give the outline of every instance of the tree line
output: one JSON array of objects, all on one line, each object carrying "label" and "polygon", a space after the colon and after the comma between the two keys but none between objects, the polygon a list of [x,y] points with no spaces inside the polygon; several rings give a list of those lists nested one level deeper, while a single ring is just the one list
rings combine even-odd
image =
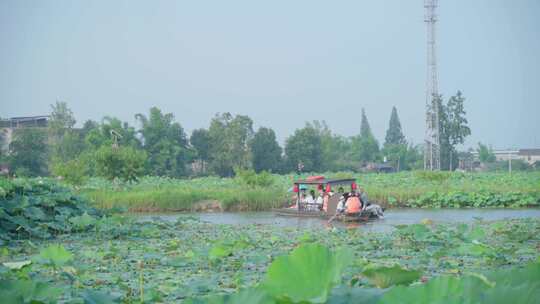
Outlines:
[{"label": "tree line", "polygon": [[[136,114],[137,128],[114,117],[105,117],[99,122],[88,120],[79,128],[75,128],[76,121],[73,113],[65,102],[58,102],[51,106],[51,113],[47,128],[16,128],[7,155],[2,156],[3,162],[8,164],[12,172],[20,176],[42,176],[50,174],[64,177],[78,183],[86,176],[100,176],[133,180],[142,175],[181,177],[199,175],[233,176],[236,169],[252,169],[256,172],[269,171],[274,173],[340,171],[357,171],[371,164],[384,162],[399,170],[419,169],[423,167],[422,145],[416,145],[405,138],[396,107],[392,108],[384,142],[380,145],[371,130],[366,111],[362,109],[358,135],[348,137],[333,133],[325,121],[307,121],[304,127],[296,130],[286,140],[283,148],[279,144],[274,131],[268,127],[261,127],[254,131],[252,119],[248,116],[218,113],[211,119],[209,127],[195,130],[189,135],[171,113],[164,113],[156,107],[152,107],[149,112]],[[455,168],[457,161],[456,145],[461,144],[470,133],[463,105],[465,99],[459,91],[445,103],[438,97],[435,104],[440,107],[441,143],[441,159],[445,169]]]}]

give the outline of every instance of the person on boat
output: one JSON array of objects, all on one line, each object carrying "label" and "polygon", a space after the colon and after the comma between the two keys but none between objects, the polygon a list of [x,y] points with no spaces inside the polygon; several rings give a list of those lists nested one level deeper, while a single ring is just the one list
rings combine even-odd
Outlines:
[{"label": "person on boat", "polygon": [[349,197],[349,193],[343,193],[343,194],[340,198],[336,209],[338,213],[343,213],[346,209],[346,203]]},{"label": "person on boat", "polygon": [[313,209],[314,211],[315,201],[315,191],[313,190],[311,190],[309,194],[306,197],[305,202],[306,206],[306,210],[312,211]]},{"label": "person on boat", "polygon": [[324,198],[325,195],[323,190],[321,189],[319,189],[319,194],[315,201],[317,211],[318,210],[323,210]]},{"label": "person on boat", "polygon": [[371,205],[368,200],[368,198],[367,193],[366,193],[364,188],[360,187],[359,190],[360,199],[361,201],[363,210],[365,210],[365,208]]},{"label": "person on boat", "polygon": [[346,201],[345,202],[345,213],[350,215],[355,214],[359,214],[362,210],[362,203],[360,199],[359,194],[353,189],[350,193]]}]

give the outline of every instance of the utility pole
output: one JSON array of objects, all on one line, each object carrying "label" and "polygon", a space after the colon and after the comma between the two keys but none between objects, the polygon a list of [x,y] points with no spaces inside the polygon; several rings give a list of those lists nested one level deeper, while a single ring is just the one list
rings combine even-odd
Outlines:
[{"label": "utility pole", "polygon": [[438,0],[424,0],[425,18],[427,33],[427,67],[426,90],[426,128],[424,154],[424,170],[440,170],[440,148],[439,125],[439,109],[438,105],[435,101],[439,98],[438,85],[438,79],[436,53],[436,29],[435,25],[437,20],[436,9],[438,5]]}]

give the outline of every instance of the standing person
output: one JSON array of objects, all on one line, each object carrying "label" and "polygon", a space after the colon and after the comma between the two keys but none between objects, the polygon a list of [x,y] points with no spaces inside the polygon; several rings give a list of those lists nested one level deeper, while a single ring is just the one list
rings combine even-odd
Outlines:
[{"label": "standing person", "polygon": [[319,191],[319,194],[316,200],[315,201],[316,206],[317,210],[321,210],[323,209],[324,199],[324,192],[321,188]]},{"label": "standing person", "polygon": [[349,193],[343,193],[343,194],[340,198],[337,206],[337,210],[339,213],[343,213],[345,211],[346,207],[346,203],[349,197]]},{"label": "standing person", "polygon": [[371,205],[368,200],[368,196],[363,187],[360,187],[359,189],[360,195],[360,199],[362,203],[363,209],[363,210],[370,205]]}]

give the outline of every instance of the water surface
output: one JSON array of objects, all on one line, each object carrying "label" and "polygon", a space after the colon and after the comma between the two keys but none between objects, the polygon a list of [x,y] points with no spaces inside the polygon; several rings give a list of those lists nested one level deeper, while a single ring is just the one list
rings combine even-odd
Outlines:
[{"label": "water surface", "polygon": [[[339,227],[356,227],[363,230],[370,231],[389,231],[393,229],[395,225],[410,224],[418,223],[425,219],[429,219],[436,223],[454,223],[458,222],[469,223],[479,219],[488,221],[504,219],[534,217],[540,217],[540,209],[425,209],[414,209],[390,209],[385,212],[385,218],[364,223],[351,223],[347,224],[333,221],[332,225]],[[294,227],[302,229],[319,229],[328,226],[327,220],[319,218],[304,218],[277,216],[272,212],[225,212],[223,213],[181,213],[149,214],[141,215],[141,219],[149,219],[155,217],[170,221],[175,221],[180,217],[192,216],[198,218],[202,221],[217,224],[242,225],[250,224],[271,225],[282,227]]]}]

